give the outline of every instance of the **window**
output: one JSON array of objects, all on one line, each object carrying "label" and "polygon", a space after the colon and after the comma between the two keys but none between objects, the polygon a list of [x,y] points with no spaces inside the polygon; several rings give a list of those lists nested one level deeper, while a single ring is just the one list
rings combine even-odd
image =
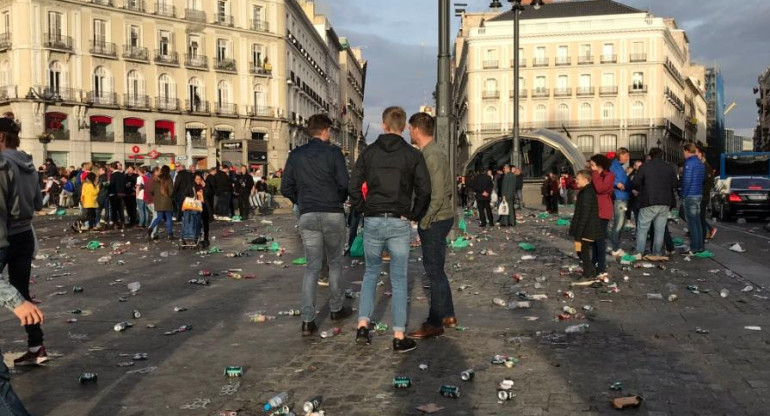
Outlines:
[{"label": "window", "polygon": [[567,89],[569,86],[568,80],[568,76],[566,75],[559,75],[557,79],[557,88],[563,90]]},{"label": "window", "polygon": [[602,86],[607,87],[612,87],[616,86],[615,81],[615,74],[613,73],[604,73],[602,76]]},{"label": "window", "polygon": [[112,89],[112,82],[110,74],[106,68],[99,66],[94,70],[93,92],[96,97],[105,97]]},{"label": "window", "polygon": [[498,91],[498,83],[496,79],[492,78],[488,78],[485,82],[485,91],[489,91],[491,92]]},{"label": "window", "polygon": [[216,57],[219,62],[226,60],[228,57],[228,41],[225,39],[217,39],[217,53]]},{"label": "window", "polygon": [[168,56],[171,51],[171,33],[166,30],[159,30],[158,34],[159,40],[159,54],[162,56]]},{"label": "window", "polygon": [[637,101],[632,104],[631,111],[631,118],[634,120],[640,121],[644,119],[645,115],[645,108],[644,103],[640,101]]},{"label": "window", "polygon": [[190,107],[191,110],[198,111],[203,108],[203,87],[200,80],[196,77],[192,77],[189,81],[188,86],[188,98]]},{"label": "window", "polygon": [[632,152],[645,152],[646,150],[647,136],[644,134],[632,134],[629,138],[629,150]]},{"label": "window", "polygon": [[636,55],[640,55],[645,53],[644,42],[633,42],[632,45],[632,53]]},{"label": "window", "polygon": [[534,88],[536,92],[544,92],[546,88],[546,77],[544,76],[537,76],[535,79],[535,83]]},{"label": "window", "polygon": [[580,77],[580,87],[583,88],[590,88],[592,84],[591,79],[591,75],[589,74],[582,74]]},{"label": "window", "polygon": [[534,114],[534,121],[536,127],[545,127],[547,120],[547,110],[546,106],[541,104],[541,105],[536,106]]},{"label": "window", "polygon": [[221,106],[230,102],[229,98],[230,96],[230,88],[229,84],[225,81],[219,81],[217,88],[217,104]]},{"label": "window", "polygon": [[[11,78],[10,69],[10,65],[7,60],[0,63],[0,87],[5,87],[9,85]],[[6,94],[6,91],[0,91],[0,94]]]},{"label": "window", "polygon": [[617,150],[617,135],[600,135],[600,140],[599,147],[600,145],[599,153],[613,152]]},{"label": "window", "polygon": [[202,38],[198,35],[190,35],[188,39],[188,53],[191,58],[196,58],[199,56],[204,54],[200,50],[200,46],[202,43]]},{"label": "window", "polygon": [[568,56],[568,46],[559,46],[557,50],[557,57],[561,60],[565,60]]},{"label": "window", "polygon": [[263,89],[261,85],[258,84],[254,86],[253,95],[254,93],[254,104],[257,109],[264,109],[266,106],[266,96]]},{"label": "window", "polygon": [[603,55],[605,59],[610,59],[615,55],[615,51],[614,44],[610,43],[605,43],[603,46]]},{"label": "window", "polygon": [[136,70],[130,70],[127,75],[127,94],[131,97],[135,98],[141,95],[144,95],[144,83],[142,75]]},{"label": "window", "polygon": [[580,56],[583,57],[590,57],[592,51],[591,44],[581,44],[580,47]]},{"label": "window", "polygon": [[495,49],[487,49],[485,53],[485,60],[488,61],[496,61],[497,59],[497,50]]},{"label": "window", "polygon": [[593,117],[592,111],[592,107],[590,103],[582,103],[580,107],[579,114],[579,119],[582,121],[590,121]]},{"label": "window", "polygon": [[557,120],[561,123],[563,123],[569,121],[570,114],[568,105],[564,103],[563,103],[558,106],[557,111]]},{"label": "window", "polygon": [[1,33],[10,33],[11,31],[11,25],[10,12],[6,12],[8,11],[2,13],[2,28],[3,32]]},{"label": "window", "polygon": [[93,22],[93,27],[94,43],[98,45],[103,45],[107,40],[107,23],[105,20],[95,19]]},{"label": "window", "polygon": [[136,25],[129,25],[129,46],[133,48],[140,47],[141,45],[140,27]]},{"label": "window", "polygon": [[217,6],[217,15],[220,20],[222,20],[226,14],[227,2],[225,1],[218,1]]},{"label": "window", "polygon": [[63,81],[63,68],[62,64],[57,61],[52,61],[49,66],[48,77],[48,82],[47,86],[50,91],[54,92],[59,93],[64,85]]},{"label": "window", "polygon": [[253,63],[256,67],[260,68],[262,67],[263,55],[263,46],[260,44],[252,44],[252,53],[251,58]]},{"label": "window", "polygon": [[166,74],[161,74],[158,80],[158,87],[159,95],[162,101],[167,101],[171,99],[175,98],[175,87],[173,82],[171,78]]},{"label": "window", "polygon": [[608,125],[606,124],[611,124],[615,116],[615,105],[611,102],[605,102],[602,106],[602,116],[603,124]]},{"label": "window", "polygon": [[491,107],[487,107],[485,111],[484,118],[485,123],[495,123],[498,121],[498,117],[497,108],[493,106],[489,106]]},{"label": "window", "polygon": [[254,20],[255,24],[259,24],[259,22],[262,22],[263,18],[263,10],[261,6],[253,5],[252,8],[252,19]]},{"label": "window", "polygon": [[643,88],[644,86],[644,76],[643,72],[634,72],[632,78],[632,88],[635,90],[639,90]]},{"label": "window", "polygon": [[49,36],[54,36],[52,37],[59,38],[62,34],[63,30],[62,21],[62,14],[57,12],[48,12],[48,26]]},{"label": "window", "polygon": [[535,58],[538,60],[545,59],[546,57],[546,48],[544,47],[537,47],[535,51]]},{"label": "window", "polygon": [[578,136],[577,140],[577,144],[580,151],[587,154],[594,152],[594,137],[589,135],[581,135],[583,136]]}]

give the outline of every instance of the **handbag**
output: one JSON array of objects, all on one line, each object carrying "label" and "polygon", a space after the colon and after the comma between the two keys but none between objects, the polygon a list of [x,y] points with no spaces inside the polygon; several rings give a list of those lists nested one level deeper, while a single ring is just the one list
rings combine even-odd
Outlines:
[{"label": "handbag", "polygon": [[509,215],[509,207],[507,202],[504,198],[500,204],[499,203],[498,210],[498,215],[502,216],[506,216]]},{"label": "handbag", "polygon": [[197,200],[196,198],[190,197],[185,197],[182,206],[182,211],[193,211],[202,212],[203,209],[201,201]]}]

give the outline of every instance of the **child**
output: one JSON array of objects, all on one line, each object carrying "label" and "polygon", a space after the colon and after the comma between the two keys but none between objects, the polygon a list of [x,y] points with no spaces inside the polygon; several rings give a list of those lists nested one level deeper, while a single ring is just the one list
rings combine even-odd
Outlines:
[{"label": "child", "polygon": [[96,183],[96,176],[92,171],[86,176],[86,180],[82,187],[81,196],[81,203],[85,213],[86,223],[84,229],[89,230],[96,226],[96,212],[99,206],[97,199],[99,192],[99,187]]},{"label": "child", "polygon": [[581,260],[583,267],[583,278],[592,279],[596,277],[596,269],[591,258],[591,249],[594,241],[605,238],[605,229],[601,226],[597,196],[593,186],[591,186],[592,178],[592,172],[589,170],[582,170],[577,173],[576,178],[577,187],[580,189],[577,195],[574,214],[570,227],[569,234],[574,237],[575,244],[575,248]]}]

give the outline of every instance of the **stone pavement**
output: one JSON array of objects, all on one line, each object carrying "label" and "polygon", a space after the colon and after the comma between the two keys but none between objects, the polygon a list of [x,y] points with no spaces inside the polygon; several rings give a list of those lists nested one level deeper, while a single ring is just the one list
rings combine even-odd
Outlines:
[{"label": "stone pavement", "polygon": [[[291,215],[272,216],[273,225],[259,223],[262,218],[239,224],[216,223],[212,232],[224,254],[200,255],[161,241],[147,248],[140,231],[73,236],[80,241],[67,249],[66,222],[60,218],[39,218],[35,223],[42,241],[40,254],[49,258],[36,260],[34,292],[46,314],[46,345],[53,360],[43,368],[14,368],[13,385],[33,415],[218,415],[222,409],[238,410],[238,415],[262,415],[262,404],[279,391],[289,391],[297,412],[306,398],[323,394],[326,415],[418,415],[417,405],[436,402],[444,415],[579,415],[612,414],[609,399],[629,393],[644,396],[643,406],[623,413],[651,415],[765,415],[770,399],[770,353],[767,291],[741,275],[727,276],[725,268],[750,262],[767,268],[767,240],[747,240],[747,260],[725,248],[719,234],[714,244],[715,260],[673,257],[666,269],[644,268],[622,271],[616,263],[609,270],[620,291],[607,294],[607,288],[573,288],[574,300],[562,295],[574,278],[560,275],[561,266],[576,265],[565,227],[556,225],[555,218],[537,219],[537,211],[525,211],[522,225],[514,229],[493,229],[481,235],[475,221],[469,220],[469,235],[481,237],[465,250],[452,250],[447,260],[458,317],[466,331],[449,330],[443,338],[419,341],[417,350],[400,356],[391,352],[391,334],[377,335],[370,347],[354,346],[355,318],[344,322],[339,336],[328,339],[299,337],[300,318],[280,316],[264,323],[249,322],[249,314],[262,309],[272,315],[298,306],[302,267],[290,265],[302,252]],[[423,272],[417,247],[410,263],[410,328],[416,328],[427,314],[428,302],[421,281]],[[2,314],[0,344],[7,363],[22,352],[26,335],[9,314]],[[228,258],[225,253],[246,250],[249,240],[261,234],[274,236],[286,254],[257,253],[250,257]],[[187,283],[203,268],[216,271],[239,267],[256,278],[235,280],[220,273],[207,287]],[[517,301],[517,292],[548,295],[548,301],[533,301],[530,309],[507,310],[491,303],[494,296]],[[375,319],[391,324],[387,274],[378,290]],[[359,291],[364,266],[346,261],[345,287]],[[507,376],[514,380],[515,400],[498,404],[495,386]],[[325,288],[319,288],[320,330],[331,328]],[[111,253],[110,242],[129,242],[128,250],[101,266],[96,260]],[[521,362],[513,368],[489,364],[493,354],[515,355]],[[589,316],[560,322],[555,318],[566,304]],[[437,392],[443,383],[460,386],[460,399],[442,398]],[[227,380],[222,373],[230,364],[246,367],[242,379]],[[412,388],[395,391],[391,378],[401,375],[412,377]],[[148,353],[148,359],[126,368],[116,365],[137,352]],[[86,371],[100,374],[96,385],[79,385],[77,376]],[[588,334],[564,334],[566,326],[589,323]],[[677,301],[648,300],[647,293],[673,294],[679,295]],[[79,248],[93,238],[108,244],[95,252]],[[113,332],[112,325],[128,319],[136,325],[123,333]],[[460,381],[460,372],[471,367],[477,372],[473,382]],[[191,323],[193,330],[166,337],[162,333]],[[127,283],[139,281],[143,287],[134,295],[128,294]],[[518,249],[519,241],[536,245],[533,254]],[[615,381],[624,384],[622,393],[608,389]],[[139,320],[130,319],[134,308],[143,312]],[[267,260],[283,260],[283,265],[258,264]],[[83,294],[72,294],[73,285],[84,286]],[[697,285],[702,293],[691,293],[686,286]],[[718,293],[725,287],[731,293],[724,299]],[[708,330],[709,334],[696,334],[696,326]],[[749,283],[756,288],[750,292],[740,291]],[[529,253],[537,256],[535,260],[520,260]],[[744,326],[761,326],[761,331],[746,330]],[[184,306],[189,310],[175,313],[174,306]],[[485,248],[498,255],[480,255]],[[519,284],[513,278],[514,272],[522,275]],[[504,273],[492,272],[502,265]],[[70,314],[77,307],[83,314]]]}]

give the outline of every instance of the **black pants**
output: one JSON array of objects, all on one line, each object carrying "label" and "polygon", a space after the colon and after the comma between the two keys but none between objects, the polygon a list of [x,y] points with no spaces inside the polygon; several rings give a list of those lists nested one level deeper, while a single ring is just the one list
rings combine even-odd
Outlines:
[{"label": "black pants", "polygon": [[116,226],[120,225],[121,226],[125,225],[124,204],[124,195],[110,195],[110,204],[113,224]]},{"label": "black pants", "polygon": [[208,217],[209,221],[213,220],[214,210],[214,195],[204,195],[204,212],[208,212]]},{"label": "black pants", "polygon": [[443,318],[454,317],[455,315],[451,290],[445,270],[446,248],[446,238],[454,223],[454,218],[435,222],[427,230],[417,229],[422,243],[423,265],[430,282],[430,292],[431,296],[429,313],[426,324],[436,327],[443,327]]},{"label": "black pants", "polygon": [[99,225],[96,220],[97,216],[97,212],[98,208],[86,208],[84,209],[85,219],[88,223],[89,229],[93,228]]},{"label": "black pants", "polygon": [[137,213],[138,215],[136,197],[135,195],[127,195],[124,199],[128,220],[128,224],[131,226],[137,225],[138,221],[137,220]]},{"label": "black pants", "polygon": [[239,212],[240,216],[243,221],[248,220],[251,207],[250,204],[250,195],[245,193],[241,193],[238,198]]},{"label": "black pants", "polygon": [[479,212],[481,227],[486,227],[488,221],[490,226],[494,226],[494,220],[492,210],[490,205],[491,201],[489,200],[477,200],[477,205]]},{"label": "black pants", "polygon": [[592,252],[593,242],[582,240],[581,243],[581,250],[579,253],[583,269],[583,278],[591,279],[597,277],[597,272],[594,264],[592,260]]},{"label": "black pants", "polygon": [[544,199],[546,199],[546,208],[547,212],[552,213],[558,213],[558,204],[559,196],[558,194],[556,195],[548,196]]},{"label": "black pants", "polygon": [[206,203],[204,203],[202,212],[201,219],[203,230],[203,241],[209,241],[209,230],[210,220],[212,217],[211,211],[208,207],[210,206]]},{"label": "black pants", "polygon": [[173,195],[172,199],[173,209],[173,217],[177,219],[178,222],[182,220],[182,216],[183,214],[182,210],[182,206],[184,199],[184,195]]},{"label": "black pants", "polygon": [[[14,235],[7,236],[9,244],[7,262],[9,281],[12,286],[16,288],[27,301],[31,301],[29,290],[32,262],[35,242],[33,232],[30,230]],[[39,324],[24,326],[28,336],[28,347],[34,347],[39,346],[43,344],[43,332]]]},{"label": "black pants", "polygon": [[348,253],[357,235],[359,226],[361,222],[362,218],[355,209],[351,207],[350,213],[348,217],[348,225],[349,229],[348,238]]}]

